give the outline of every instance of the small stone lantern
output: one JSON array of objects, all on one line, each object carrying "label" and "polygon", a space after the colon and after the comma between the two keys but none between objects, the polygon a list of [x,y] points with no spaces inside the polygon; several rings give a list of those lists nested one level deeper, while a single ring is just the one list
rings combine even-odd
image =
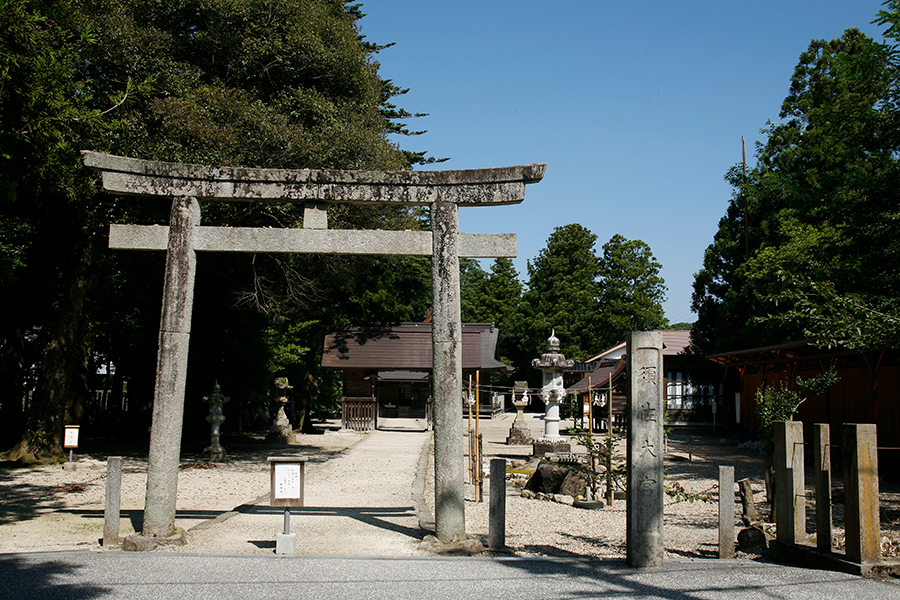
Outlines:
[{"label": "small stone lantern", "polygon": [[517,415],[512,426],[509,431],[508,436],[506,441],[507,445],[528,445],[533,443],[533,439],[529,431],[528,426],[525,420],[523,411],[527,407],[529,400],[527,389],[527,382],[523,381],[516,381],[512,393],[512,403],[517,411]]},{"label": "small stone lantern", "polygon": [[540,394],[545,403],[544,430],[543,436],[533,444],[534,456],[542,457],[547,453],[570,452],[572,446],[559,434],[559,418],[560,404],[566,394],[563,384],[563,370],[573,368],[574,360],[567,360],[563,354],[559,353],[560,341],[556,338],[554,330],[547,342],[546,351],[540,358],[532,360],[532,366],[543,371],[543,386]]},{"label": "small stone lantern", "polygon": [[222,394],[218,383],[216,381],[212,395],[203,398],[203,402],[210,404],[209,413],[206,417],[207,422],[211,424],[211,444],[203,451],[209,454],[209,458],[210,462],[225,462],[226,458],[226,449],[220,445],[220,425],[225,419],[223,412],[223,404],[228,402],[230,399]]},{"label": "small stone lantern", "polygon": [[286,414],[285,409],[288,399],[286,395],[291,388],[286,377],[276,378],[275,385],[283,394],[275,400],[279,406],[268,436],[266,441],[270,443],[290,443],[292,436],[292,426]]}]

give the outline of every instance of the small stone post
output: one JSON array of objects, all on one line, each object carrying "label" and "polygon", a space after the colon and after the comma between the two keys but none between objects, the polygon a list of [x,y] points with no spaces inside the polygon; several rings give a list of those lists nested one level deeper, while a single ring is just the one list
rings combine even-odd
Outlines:
[{"label": "small stone post", "polygon": [[846,544],[846,557],[849,561],[864,565],[877,563],[881,561],[878,469],[877,458],[877,439],[876,426],[872,424],[843,424],[843,454]]},{"label": "small stone post", "polygon": [[432,276],[433,304],[432,344],[433,350],[434,424],[435,512],[436,538],[445,543],[460,541],[466,538],[465,519],[464,450],[462,424],[462,357],[458,244],[459,230],[458,205],[439,201],[432,204],[431,215],[433,237]]},{"label": "small stone post", "polygon": [[627,369],[629,380],[627,413],[629,421],[627,440],[626,555],[628,565],[634,567],[662,566],[664,549],[663,536],[663,382],[662,336],[661,332],[631,332],[627,339]]},{"label": "small stone post", "polygon": [[119,544],[120,509],[121,499],[122,457],[110,456],[107,463],[105,497],[103,548]]},{"label": "small stone post", "polygon": [[719,559],[726,559],[733,558],[735,553],[735,491],[734,466],[719,466]]},{"label": "small stone post", "polygon": [[776,537],[779,542],[793,544],[804,542],[806,538],[806,513],[804,454],[802,422],[794,421],[781,421],[775,423],[775,457],[776,499]]},{"label": "small stone post", "polygon": [[517,412],[514,422],[510,428],[506,442],[507,445],[525,445],[532,444],[534,440],[529,432],[527,423],[524,416],[524,410],[528,404],[527,381],[516,381],[512,393],[512,404],[515,408]]},{"label": "small stone post", "polygon": [[225,419],[223,412],[223,404],[228,402],[230,399],[221,394],[220,384],[216,383],[212,395],[203,398],[203,402],[210,404],[209,413],[206,417],[207,422],[211,424],[211,445],[204,450],[210,456],[210,462],[225,462],[226,458],[226,449],[220,445],[220,425]]},{"label": "small stone post", "polygon": [[184,395],[186,380],[196,262],[194,247],[195,232],[200,223],[200,207],[196,197],[181,196],[173,199],[170,220],[163,303],[160,327],[156,380],[147,473],[147,482],[143,526],[144,536],[166,537],[174,533],[178,477],[184,406]]},{"label": "small stone post", "polygon": [[504,549],[505,545],[506,503],[506,459],[491,459],[490,464],[489,519],[488,548],[494,550]]},{"label": "small stone post", "polygon": [[832,549],[833,529],[831,487],[832,483],[830,451],[830,424],[816,423],[814,429],[813,449],[814,455],[816,525],[817,548],[819,552],[830,553]]}]

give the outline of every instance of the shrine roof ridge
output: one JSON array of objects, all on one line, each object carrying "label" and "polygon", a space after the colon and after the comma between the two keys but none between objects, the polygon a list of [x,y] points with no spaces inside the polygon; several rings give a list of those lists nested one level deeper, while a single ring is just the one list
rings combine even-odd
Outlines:
[{"label": "shrine roof ridge", "polygon": [[523,199],[523,185],[540,181],[546,171],[546,163],[479,169],[432,171],[381,171],[314,169],[276,169],[202,165],[154,161],[124,157],[82,150],[84,165],[103,174],[103,189],[110,192],[134,195],[161,196],[192,195],[202,199],[260,200],[287,202],[309,200],[341,202],[368,202],[428,204],[438,200],[472,205],[518,203]]}]

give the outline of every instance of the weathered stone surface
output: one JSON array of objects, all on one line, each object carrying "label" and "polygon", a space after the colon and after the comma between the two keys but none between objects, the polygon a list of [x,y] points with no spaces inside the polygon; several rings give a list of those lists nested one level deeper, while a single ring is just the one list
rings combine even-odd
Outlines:
[{"label": "weathered stone surface", "polygon": [[138,535],[137,534],[126,536],[122,543],[122,551],[151,551],[160,546],[172,545],[181,546],[185,546],[187,543],[186,537],[183,531],[178,530],[174,535],[162,537]]},{"label": "weathered stone surface", "polygon": [[559,493],[565,495],[575,497],[584,495],[587,483],[587,479],[582,475],[573,471],[569,471],[563,482],[559,489]]},{"label": "weathered stone surface", "polygon": [[737,535],[738,548],[741,550],[747,550],[760,547],[764,548],[768,546],[769,538],[766,533],[760,529],[752,527],[742,529]]},{"label": "weathered stone surface", "polygon": [[627,370],[629,375],[627,457],[626,560],[631,567],[661,566],[663,561],[663,426],[664,406],[662,336],[660,332],[631,332],[627,338]]},{"label": "weathered stone surface", "polygon": [[735,493],[734,466],[719,466],[719,558],[724,559],[733,558],[735,549]]},{"label": "weathered stone surface", "polygon": [[525,489],[535,492],[551,494],[559,493],[564,481],[571,471],[565,467],[549,463],[541,463],[526,484]]},{"label": "weathered stone surface", "polygon": [[432,329],[434,402],[435,520],[437,538],[447,544],[465,539],[464,449],[462,431],[462,405],[459,400],[462,396],[462,341],[460,310],[459,264],[457,249],[458,233],[458,206],[447,203],[436,203],[431,210],[434,254],[432,260],[433,320]]},{"label": "weathered stone surface", "polygon": [[830,424],[816,423],[814,427],[813,452],[814,456],[815,492],[816,528],[817,549],[821,552],[830,553],[832,549],[833,530],[831,489],[832,485],[831,470]]},{"label": "weathered stone surface", "polygon": [[543,438],[534,442],[532,455],[537,457],[542,458],[548,454],[563,453],[567,453],[571,452],[571,444],[565,441],[555,441],[544,439]]},{"label": "weathered stone surface", "polygon": [[122,457],[110,456],[107,462],[106,482],[104,504],[104,531],[102,545],[106,547],[119,544],[119,535],[121,495],[122,463]]},{"label": "weathered stone surface", "polygon": [[433,171],[359,171],[262,169],[219,167],[150,161],[83,151],[83,161],[87,167],[101,172],[103,189],[115,193],[145,196],[192,196],[207,200],[248,200],[281,202],[315,200],[345,202],[429,205],[438,202],[471,205],[496,205],[520,203],[524,198],[524,185],[542,180],[546,167],[545,163],[488,169]]},{"label": "weathered stone surface", "polygon": [[527,428],[528,427],[519,427],[514,424],[514,426],[510,428],[508,436],[506,440],[506,445],[531,445],[534,441]]},{"label": "weathered stone surface", "polygon": [[[242,252],[247,253],[270,252],[277,253],[416,256],[431,256],[433,239],[430,232],[410,231],[249,228],[209,226],[197,228],[194,250],[198,252]],[[111,249],[165,250],[167,246],[168,226],[154,226],[112,224],[110,228],[109,245]],[[459,257],[467,258],[515,257],[517,253],[517,234],[463,233],[459,232]]]}]

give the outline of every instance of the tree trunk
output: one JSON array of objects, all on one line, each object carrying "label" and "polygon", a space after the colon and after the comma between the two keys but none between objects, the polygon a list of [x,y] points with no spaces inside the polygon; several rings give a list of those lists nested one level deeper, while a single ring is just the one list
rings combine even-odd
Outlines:
[{"label": "tree trunk", "polygon": [[43,350],[38,370],[37,383],[27,415],[26,430],[18,444],[0,456],[2,460],[29,462],[53,462],[63,460],[65,456],[61,441],[64,424],[80,424],[88,394],[87,380],[89,359],[89,346],[87,338],[87,322],[84,312],[84,306],[89,286],[89,272],[92,261],[92,243],[84,238],[75,252],[75,259],[69,266],[69,273],[64,275],[61,293],[53,307],[55,316],[50,338]]}]

